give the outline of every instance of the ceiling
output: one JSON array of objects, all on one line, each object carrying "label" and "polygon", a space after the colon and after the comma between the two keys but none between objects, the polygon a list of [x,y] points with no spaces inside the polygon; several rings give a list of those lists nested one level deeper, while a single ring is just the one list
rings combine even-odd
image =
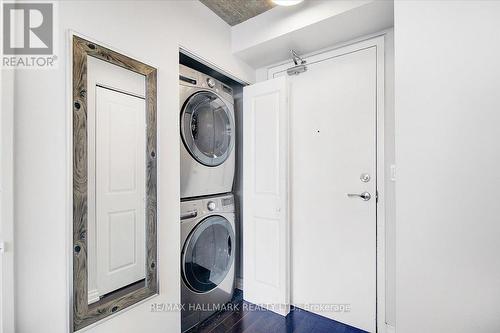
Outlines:
[{"label": "ceiling", "polygon": [[270,9],[275,6],[271,0],[200,0],[200,2],[204,4],[231,26],[241,23]]}]

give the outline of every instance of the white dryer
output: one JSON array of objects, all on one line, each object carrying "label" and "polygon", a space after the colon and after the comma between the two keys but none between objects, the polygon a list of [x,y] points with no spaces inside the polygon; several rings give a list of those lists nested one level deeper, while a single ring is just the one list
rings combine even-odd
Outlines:
[{"label": "white dryer", "polygon": [[235,136],[234,101],[231,88],[213,78],[180,64],[180,103],[181,107],[180,120],[181,144],[181,198],[187,198],[232,192],[232,188],[235,170]]}]

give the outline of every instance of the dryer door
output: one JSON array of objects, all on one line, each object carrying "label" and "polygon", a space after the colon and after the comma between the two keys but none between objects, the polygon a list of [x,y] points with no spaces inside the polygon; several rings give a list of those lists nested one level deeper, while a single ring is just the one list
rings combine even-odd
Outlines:
[{"label": "dryer door", "polygon": [[181,132],[183,141],[187,149],[193,157],[200,163],[207,166],[217,166],[221,164],[229,157],[234,145],[235,126],[232,111],[231,113],[226,104],[218,95],[209,91],[202,91],[194,94],[188,99],[184,106],[181,116]]},{"label": "dryer door", "polygon": [[205,219],[196,226],[194,230],[188,238],[184,246],[182,258],[182,268],[184,280],[189,288],[196,292],[202,293],[207,292],[217,287],[224,279],[228,273],[233,263],[235,242],[234,235],[234,231],[228,220],[221,216],[215,215]]}]

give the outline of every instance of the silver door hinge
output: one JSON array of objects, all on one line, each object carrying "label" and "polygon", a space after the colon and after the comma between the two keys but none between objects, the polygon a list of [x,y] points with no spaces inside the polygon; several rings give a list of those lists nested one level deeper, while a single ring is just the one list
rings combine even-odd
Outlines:
[{"label": "silver door hinge", "polygon": [[379,197],[378,190],[377,190],[375,195],[376,199],[376,203],[378,203],[379,199]]}]

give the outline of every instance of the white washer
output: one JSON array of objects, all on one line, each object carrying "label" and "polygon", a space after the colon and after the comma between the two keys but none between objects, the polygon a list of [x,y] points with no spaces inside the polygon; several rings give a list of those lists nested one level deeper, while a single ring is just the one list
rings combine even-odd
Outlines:
[{"label": "white washer", "polygon": [[231,88],[207,75],[201,73],[183,65],[180,65],[180,103],[181,107],[180,120],[181,144],[181,198],[187,198],[232,192],[235,169],[235,138],[234,101]]},{"label": "white washer", "polygon": [[181,302],[184,307],[181,313],[181,327],[183,332],[203,321],[231,300],[234,290],[235,273],[234,264],[236,242],[235,235],[235,210],[233,194],[181,202]]}]

